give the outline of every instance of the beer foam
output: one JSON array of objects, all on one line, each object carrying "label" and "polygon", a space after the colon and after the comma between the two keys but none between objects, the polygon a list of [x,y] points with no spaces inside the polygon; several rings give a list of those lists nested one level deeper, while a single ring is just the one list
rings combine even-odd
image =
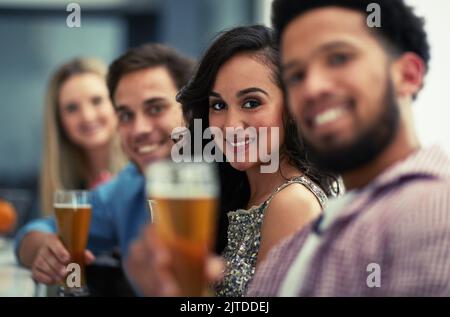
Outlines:
[{"label": "beer foam", "polygon": [[216,198],[218,194],[216,188],[209,188],[205,190],[204,186],[194,186],[196,185],[185,186],[169,184],[158,184],[158,187],[150,185],[152,184],[147,184],[147,193],[150,197],[167,198],[187,199],[206,198]]},{"label": "beer foam", "polygon": [[146,171],[146,183],[147,193],[149,197],[153,197],[175,199],[184,199],[217,198],[219,191],[217,170],[214,165],[206,163],[177,163],[170,161],[161,161],[151,164]]},{"label": "beer foam", "polygon": [[87,209],[88,208],[92,208],[92,205],[87,203],[78,204],[76,203],[56,203],[55,205],[54,203],[54,208],[62,208],[66,209],[81,208]]}]

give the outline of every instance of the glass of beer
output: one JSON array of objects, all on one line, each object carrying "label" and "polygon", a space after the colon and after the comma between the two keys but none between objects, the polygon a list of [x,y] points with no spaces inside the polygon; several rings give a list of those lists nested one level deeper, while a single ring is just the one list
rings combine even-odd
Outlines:
[{"label": "glass of beer", "polygon": [[73,190],[61,190],[54,193],[54,207],[57,226],[57,234],[70,255],[70,262],[67,267],[68,273],[64,282],[59,286],[58,293],[59,296],[89,296],[89,291],[86,284],[85,271],[85,260],[84,253],[86,248],[91,217],[91,205],[88,198],[89,191]]},{"label": "glass of beer", "polygon": [[172,255],[174,275],[179,284],[182,296],[205,296],[209,295],[205,273],[205,262],[214,242],[217,214],[218,179],[214,165],[205,163],[177,163],[170,161],[161,161],[151,165],[146,171],[148,199],[152,201],[153,217],[152,221],[160,238],[168,247]]}]

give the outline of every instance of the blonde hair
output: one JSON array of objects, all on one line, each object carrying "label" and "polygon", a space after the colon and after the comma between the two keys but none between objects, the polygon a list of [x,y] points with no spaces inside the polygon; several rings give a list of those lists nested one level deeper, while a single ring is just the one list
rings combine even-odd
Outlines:
[{"label": "blonde hair", "polygon": [[[73,144],[68,138],[61,124],[59,112],[59,93],[63,83],[73,76],[78,74],[91,73],[96,74],[106,79],[107,68],[101,61],[91,58],[77,58],[63,65],[56,70],[50,80],[46,95],[44,117],[44,125],[43,130],[44,144],[41,170],[40,189],[41,204],[42,212],[46,215],[50,214],[53,209],[53,192],[60,189],[77,189],[84,182],[88,179],[88,166],[82,149]],[[121,169],[127,161],[121,149],[117,134],[111,141],[109,160],[109,171],[115,173]]]}]

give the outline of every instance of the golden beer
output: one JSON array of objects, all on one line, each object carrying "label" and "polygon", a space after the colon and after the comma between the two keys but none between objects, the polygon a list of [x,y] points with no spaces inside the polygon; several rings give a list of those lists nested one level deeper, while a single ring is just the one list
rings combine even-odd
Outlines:
[{"label": "golden beer", "polygon": [[151,197],[156,202],[153,205],[153,210],[156,221],[156,227],[158,234],[168,245],[171,252],[174,265],[174,274],[180,285],[183,296],[200,296],[204,295],[207,288],[204,269],[206,257],[214,242],[217,202],[215,198],[206,197],[204,198],[165,198]]},{"label": "golden beer", "polygon": [[71,263],[77,263],[81,269],[81,287],[85,287],[85,263],[84,252],[86,248],[91,217],[91,205],[54,204],[55,214],[58,231],[58,235],[64,245],[70,254],[71,259],[70,260]]},{"label": "golden beer", "polygon": [[171,161],[160,161],[149,166],[146,171],[148,200],[151,201],[152,219],[159,237],[168,247],[171,254],[173,273],[181,292],[181,296],[209,296],[205,272],[205,266],[208,255],[214,245],[217,215],[218,181],[215,165],[206,163],[188,162],[178,163]]}]

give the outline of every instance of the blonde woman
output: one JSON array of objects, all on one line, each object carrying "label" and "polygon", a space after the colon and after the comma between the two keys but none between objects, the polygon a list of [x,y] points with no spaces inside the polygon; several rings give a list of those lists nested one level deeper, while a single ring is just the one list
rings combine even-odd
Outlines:
[{"label": "blonde woman", "polygon": [[60,189],[90,189],[107,180],[116,172],[122,168],[126,160],[122,152],[116,135],[117,119],[109,95],[105,79],[107,69],[103,63],[95,59],[89,58],[77,58],[59,67],[53,74],[47,91],[44,120],[44,145],[41,178],[41,202],[42,212],[46,215],[51,214],[53,191]]}]

